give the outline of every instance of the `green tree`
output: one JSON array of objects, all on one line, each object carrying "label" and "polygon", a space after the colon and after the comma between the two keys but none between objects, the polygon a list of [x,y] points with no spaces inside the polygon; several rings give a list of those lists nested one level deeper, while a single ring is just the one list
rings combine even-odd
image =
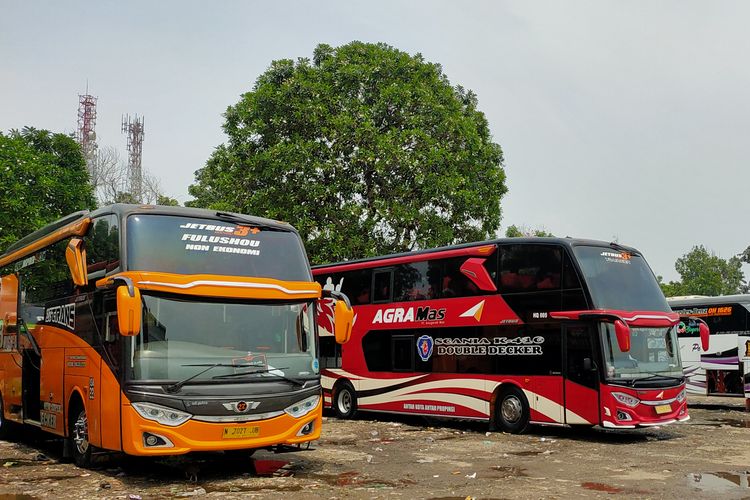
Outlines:
[{"label": "green tree", "polygon": [[5,250],[10,244],[48,223],[76,211],[95,207],[95,200],[80,147],[73,138],[63,134],[27,127],[19,131],[14,130],[5,135],[0,132],[0,230],[0,252]]},{"label": "green tree", "polygon": [[336,48],[323,44],[316,47],[313,59],[276,60],[239,102],[226,110],[224,127],[229,141],[217,148],[204,167],[196,172],[196,183],[190,187],[191,206],[238,211],[292,222],[304,237],[312,261],[319,263],[482,239],[495,235],[501,219],[500,199],[507,192],[501,147],[492,142],[487,120],[477,108],[477,95],[459,86],[452,87],[438,64],[426,62],[420,54],[412,56],[387,45],[355,42]]},{"label": "green tree", "polygon": [[540,228],[532,229],[526,226],[510,225],[506,230],[505,236],[509,238],[520,237],[555,237],[552,233]]},{"label": "green tree", "polygon": [[704,246],[694,246],[692,250],[678,259],[675,264],[675,268],[682,278],[678,281],[663,282],[660,275],[658,279],[665,296],[699,295],[715,296],[746,292],[745,276],[741,269],[742,261],[736,255],[728,259],[723,259],[708,251]]},{"label": "green tree", "polygon": [[157,205],[168,206],[179,206],[179,201],[175,199],[165,195],[158,195],[156,203]]}]

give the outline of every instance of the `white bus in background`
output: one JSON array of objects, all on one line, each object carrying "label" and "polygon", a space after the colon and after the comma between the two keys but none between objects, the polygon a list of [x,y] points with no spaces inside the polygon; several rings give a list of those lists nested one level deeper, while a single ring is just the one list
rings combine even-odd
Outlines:
[{"label": "white bus in background", "polygon": [[[681,322],[678,328],[678,335],[684,372],[687,380],[687,392],[709,396],[729,396],[744,397],[750,400],[750,295],[731,295],[729,296],[707,297],[698,296],[669,298],[668,302],[673,311],[680,314]],[[690,318],[699,318],[705,321],[710,329],[710,347],[706,352],[701,349],[698,321]]]}]

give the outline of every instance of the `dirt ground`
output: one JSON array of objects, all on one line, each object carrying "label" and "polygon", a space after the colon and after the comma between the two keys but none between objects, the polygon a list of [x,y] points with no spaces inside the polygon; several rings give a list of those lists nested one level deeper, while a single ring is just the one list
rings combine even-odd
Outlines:
[{"label": "dirt ground", "polygon": [[657,498],[750,498],[750,414],[744,411],[744,400],[721,400],[719,404],[693,397],[689,423],[624,433],[591,429],[533,428],[525,436],[488,432],[485,424],[361,414],[353,422],[326,417],[323,438],[307,451],[279,454],[263,451],[243,460],[212,454],[158,460],[126,460],[119,456],[102,456],[96,470],[83,470],[60,460],[60,442],[44,440],[37,435],[24,435],[13,441],[0,443],[0,500],[44,498],[174,498],[197,497],[306,499],[311,498],[428,498],[434,499],[616,497]]}]

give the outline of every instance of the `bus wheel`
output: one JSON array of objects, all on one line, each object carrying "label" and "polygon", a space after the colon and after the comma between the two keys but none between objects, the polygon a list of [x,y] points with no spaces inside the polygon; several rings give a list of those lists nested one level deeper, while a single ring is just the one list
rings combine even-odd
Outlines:
[{"label": "bus wheel", "polygon": [[0,393],[0,439],[6,439],[10,434],[10,429],[9,429],[11,422],[6,421],[4,414],[4,407],[2,397]]},{"label": "bus wheel", "polygon": [[355,392],[353,386],[348,382],[342,382],[337,388],[335,392],[333,408],[336,415],[340,418],[348,419],[353,417],[357,410],[357,404]]},{"label": "bus wheel", "polygon": [[529,406],[526,398],[520,390],[514,387],[503,390],[498,399],[495,414],[496,422],[497,426],[504,432],[515,434],[519,434],[524,432],[529,424],[530,414]]},{"label": "bus wheel", "polygon": [[77,403],[74,407],[71,413],[69,439],[72,441],[71,446],[74,462],[78,467],[87,468],[92,464],[92,446],[89,441],[88,423],[85,409],[81,403]]}]

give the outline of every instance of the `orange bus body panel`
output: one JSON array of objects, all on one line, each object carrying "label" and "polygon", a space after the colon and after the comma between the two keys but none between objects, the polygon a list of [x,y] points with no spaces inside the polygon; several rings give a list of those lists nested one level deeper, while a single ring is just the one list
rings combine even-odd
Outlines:
[{"label": "orange bus body panel", "polygon": [[101,447],[112,450],[122,450],[122,446],[120,436],[120,418],[121,396],[121,387],[119,382],[109,367],[106,363],[101,363],[100,389],[98,394],[101,405]]},{"label": "orange bus body panel", "polygon": [[[64,342],[59,341],[58,337],[71,334],[60,334],[55,327],[38,326],[33,332],[42,353],[40,372],[40,399],[42,403],[41,411],[42,417],[41,421],[43,428],[47,431],[65,437],[65,419],[64,410],[67,406],[67,401],[64,400],[64,378],[65,356]],[[49,417],[44,419],[45,414]]]},{"label": "orange bus body panel", "polygon": [[[132,407],[123,395],[122,416],[123,452],[133,455],[168,455],[183,454],[195,451],[208,451],[259,448],[281,444],[292,445],[319,439],[322,422],[322,398],[316,408],[300,419],[284,414],[271,419],[238,423],[213,423],[190,420],[176,427],[169,427],[141,417]],[[142,432],[148,432],[168,438],[175,446],[168,448],[146,448],[142,441]],[[244,439],[223,439],[224,428],[257,427],[257,436]],[[310,422],[314,422],[314,432],[303,436],[297,436],[298,432]]]},{"label": "orange bus body panel", "polygon": [[86,232],[91,222],[91,218],[84,218],[61,228],[46,236],[4,257],[0,258],[0,268],[22,258],[30,255],[46,247],[70,236],[83,236]]},{"label": "orange bus body panel", "polygon": [[129,277],[139,289],[144,290],[208,297],[214,297],[273,300],[278,299],[316,299],[321,297],[322,289],[320,283],[314,282],[282,281],[269,278],[255,278],[199,274],[191,275],[183,275],[155,272],[127,271],[97,281],[96,285],[100,287],[105,286],[118,276]]}]

